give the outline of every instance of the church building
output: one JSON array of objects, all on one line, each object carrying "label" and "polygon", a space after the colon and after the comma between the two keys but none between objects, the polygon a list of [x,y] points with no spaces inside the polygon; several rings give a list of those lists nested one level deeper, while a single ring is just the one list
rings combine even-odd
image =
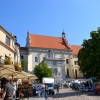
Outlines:
[{"label": "church building", "polygon": [[26,46],[25,47],[21,47],[20,49],[21,53],[21,58],[26,60],[27,64],[26,71],[32,73],[34,73],[34,70],[35,66],[39,64],[43,61],[48,65],[48,67],[52,68],[53,69],[53,73],[55,81],[63,81],[69,78],[71,79],[75,79],[82,78],[83,76],[83,72],[82,74],[79,70],[80,66],[79,67],[77,62],[78,60],[77,55],[79,51],[81,48],[81,46],[73,45],[69,45],[67,38],[66,40],[66,36],[65,32],[62,32],[62,37],[45,36],[41,35],[33,34],[29,34],[31,33],[27,32],[26,42]]}]

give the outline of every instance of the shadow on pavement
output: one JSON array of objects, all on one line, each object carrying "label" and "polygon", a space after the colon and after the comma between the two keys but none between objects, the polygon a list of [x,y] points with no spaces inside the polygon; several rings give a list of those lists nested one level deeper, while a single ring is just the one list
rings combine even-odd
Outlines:
[{"label": "shadow on pavement", "polygon": [[75,91],[70,89],[68,89],[67,92],[56,94],[53,96],[49,96],[52,98],[61,98],[73,96],[80,96],[84,95],[91,96],[100,96],[100,94],[96,94],[93,92],[84,91],[86,92]]}]

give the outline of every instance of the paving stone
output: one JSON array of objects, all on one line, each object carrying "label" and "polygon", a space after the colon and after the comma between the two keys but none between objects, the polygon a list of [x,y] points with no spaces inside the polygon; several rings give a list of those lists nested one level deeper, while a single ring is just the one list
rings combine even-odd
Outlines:
[{"label": "paving stone", "polygon": [[[97,95],[93,92],[83,92],[75,91],[70,88],[66,88],[68,89],[60,89],[60,93],[58,94],[53,95],[55,96],[49,96],[48,100],[100,100],[100,94]],[[45,100],[45,98],[41,97],[40,98],[36,97],[34,98],[29,98],[29,100]]]}]

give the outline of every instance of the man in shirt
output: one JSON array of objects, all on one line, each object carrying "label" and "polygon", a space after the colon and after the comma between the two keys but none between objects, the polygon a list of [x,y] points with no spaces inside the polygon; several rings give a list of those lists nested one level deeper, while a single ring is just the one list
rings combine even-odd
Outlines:
[{"label": "man in shirt", "polygon": [[42,87],[42,95],[44,98],[45,92],[45,85],[43,83],[41,89]]},{"label": "man in shirt", "polygon": [[4,94],[3,92],[2,99],[5,100],[12,100],[13,98],[13,89],[14,91],[12,84],[9,83],[9,80],[6,79],[6,84],[4,90]]}]

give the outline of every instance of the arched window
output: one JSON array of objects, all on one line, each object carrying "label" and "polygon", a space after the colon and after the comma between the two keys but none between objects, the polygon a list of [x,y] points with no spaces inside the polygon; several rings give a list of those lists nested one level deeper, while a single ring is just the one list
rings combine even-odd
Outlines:
[{"label": "arched window", "polygon": [[69,69],[67,69],[67,76],[69,76]]},{"label": "arched window", "polygon": [[75,76],[77,79],[77,70],[75,70]]}]

